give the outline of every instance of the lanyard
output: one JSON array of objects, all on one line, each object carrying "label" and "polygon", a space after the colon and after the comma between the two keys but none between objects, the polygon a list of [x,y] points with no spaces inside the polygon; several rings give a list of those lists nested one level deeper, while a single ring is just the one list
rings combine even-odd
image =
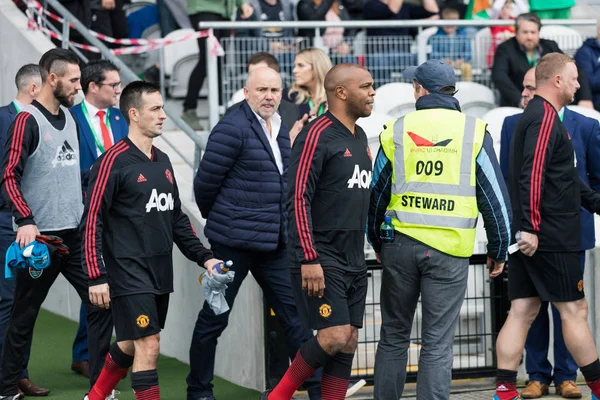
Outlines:
[{"label": "lanyard", "polygon": [[558,113],[559,118],[561,122],[565,122],[563,121],[564,119],[564,106]]},{"label": "lanyard", "polygon": [[[81,102],[82,106],[82,110],[94,137],[96,145],[102,154],[103,152],[104,154],[105,150],[104,147],[99,139],[94,127],[89,118],[89,114],[86,106],[84,101]],[[105,123],[110,132],[111,127],[110,124],[110,107],[107,111],[105,119]]]},{"label": "lanyard", "polygon": [[[317,116],[321,116],[323,113],[325,108],[325,104],[323,102],[319,107],[317,114]],[[314,104],[312,100],[308,100],[308,104],[310,109],[312,110],[314,108]]]},{"label": "lanyard", "polygon": [[12,103],[15,108],[17,112],[18,115],[21,111],[21,110],[15,101],[12,102]]},{"label": "lanyard", "polygon": [[534,55],[531,59],[527,53],[526,52],[526,56],[530,66],[532,67],[536,66],[537,62],[537,53],[534,53]]}]

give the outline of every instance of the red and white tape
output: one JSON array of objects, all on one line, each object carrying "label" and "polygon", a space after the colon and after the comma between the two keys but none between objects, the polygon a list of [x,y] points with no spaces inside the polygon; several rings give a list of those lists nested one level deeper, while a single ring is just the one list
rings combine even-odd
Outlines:
[{"label": "red and white tape", "polygon": [[[213,34],[212,29],[186,34],[176,38],[146,40],[148,39],[117,39],[91,30],[87,31],[93,36],[105,42],[130,46],[110,50],[114,55],[138,54],[162,48],[175,43],[206,37],[210,42],[211,55],[216,56],[224,56],[224,51],[218,40]],[[28,29],[40,30],[46,34],[59,40],[63,40],[61,35],[41,26],[39,18],[37,22],[31,11],[27,9],[28,23]],[[28,1],[28,7],[35,9],[38,13],[38,17],[43,13],[49,17],[59,22],[64,23],[63,18],[46,10],[37,0]],[[94,46],[69,41],[69,43],[75,47],[85,50],[98,53],[102,51]],[[74,28],[70,22],[70,27]]]}]

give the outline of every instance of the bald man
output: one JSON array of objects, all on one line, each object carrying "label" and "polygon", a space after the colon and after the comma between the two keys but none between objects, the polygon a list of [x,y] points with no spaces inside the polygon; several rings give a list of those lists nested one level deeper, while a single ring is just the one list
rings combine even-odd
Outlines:
[{"label": "bald man", "polygon": [[[292,292],[287,251],[287,217],[285,200],[290,150],[289,132],[277,111],[282,95],[280,74],[270,68],[258,68],[250,73],[244,88],[245,99],[238,108],[224,116],[212,130],[194,182],[195,198],[203,217],[207,219],[205,234],[215,255],[225,260],[232,260],[236,279],[229,284],[226,293],[227,302],[231,308],[240,286],[250,270],[263,290],[268,304],[274,311],[285,333],[288,354],[292,359],[302,344],[312,337],[312,330],[302,327]],[[214,400],[212,385],[217,340],[227,325],[229,312],[216,316],[206,302],[199,314],[193,335],[190,353],[190,372],[187,379],[187,400]],[[306,384],[311,400],[320,400],[320,375],[315,375]]]},{"label": "bald man", "polygon": [[292,285],[299,312],[305,327],[319,332],[302,346],[285,375],[273,391],[263,393],[262,400],[289,400],[297,388],[318,368],[323,367],[322,384],[322,399],[335,400],[345,398],[358,338],[358,330],[362,326],[368,282],[364,251],[364,230],[369,202],[372,162],[365,132],[356,123],[357,119],[371,115],[375,92],[371,75],[366,69],[354,64],[339,64],[329,71],[324,82],[327,95],[328,111],[308,124],[297,137],[292,151],[288,187],[289,243],[292,271]]}]

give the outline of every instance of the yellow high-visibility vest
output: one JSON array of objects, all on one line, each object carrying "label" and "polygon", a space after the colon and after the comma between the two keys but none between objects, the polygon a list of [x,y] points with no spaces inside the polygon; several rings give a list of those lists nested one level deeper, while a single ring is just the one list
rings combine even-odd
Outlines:
[{"label": "yellow high-visibility vest", "polygon": [[459,257],[468,257],[472,255],[474,246],[478,213],[476,197],[476,158],[482,147],[487,124],[479,119],[452,110],[440,109],[430,109],[413,112],[388,124],[380,138],[382,148],[393,167],[391,197],[386,214],[392,216],[392,222],[396,230],[442,252]]}]

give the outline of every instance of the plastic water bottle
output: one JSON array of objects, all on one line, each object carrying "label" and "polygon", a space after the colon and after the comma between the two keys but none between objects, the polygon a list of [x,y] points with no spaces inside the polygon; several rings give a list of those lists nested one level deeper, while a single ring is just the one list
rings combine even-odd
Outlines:
[{"label": "plastic water bottle", "polygon": [[228,261],[222,262],[218,264],[213,267],[213,272],[216,272],[220,274],[227,273],[232,266],[233,265],[233,261],[229,260]]},{"label": "plastic water bottle", "polygon": [[[213,274],[224,274],[228,272],[232,266],[233,265],[233,261],[229,260],[224,262],[219,263],[214,266],[213,267]],[[198,280],[201,285],[204,275],[208,272],[206,271],[202,273],[201,273]]]},{"label": "plastic water bottle", "polygon": [[392,219],[390,216],[386,216],[383,223],[382,223],[380,232],[380,236],[382,243],[393,243],[394,241],[394,228],[392,224]]}]

